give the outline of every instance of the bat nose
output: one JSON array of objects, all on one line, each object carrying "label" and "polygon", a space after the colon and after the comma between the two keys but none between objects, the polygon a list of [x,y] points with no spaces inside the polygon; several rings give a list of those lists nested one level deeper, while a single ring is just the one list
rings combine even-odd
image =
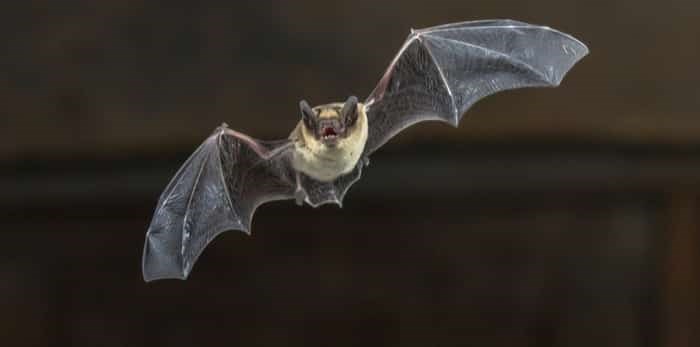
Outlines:
[{"label": "bat nose", "polygon": [[341,123],[339,119],[321,119],[319,122],[319,127],[320,129],[331,128],[337,130],[341,127]]}]

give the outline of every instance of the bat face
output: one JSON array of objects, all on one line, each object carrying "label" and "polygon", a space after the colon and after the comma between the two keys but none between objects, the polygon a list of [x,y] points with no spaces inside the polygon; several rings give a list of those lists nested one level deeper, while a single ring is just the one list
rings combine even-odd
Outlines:
[{"label": "bat face", "polygon": [[334,147],[338,146],[339,142],[352,134],[356,127],[358,116],[358,102],[356,97],[351,97],[344,103],[334,103],[322,105],[311,108],[306,101],[302,101],[300,105],[303,123],[307,133],[312,135],[315,140],[328,147]]}]

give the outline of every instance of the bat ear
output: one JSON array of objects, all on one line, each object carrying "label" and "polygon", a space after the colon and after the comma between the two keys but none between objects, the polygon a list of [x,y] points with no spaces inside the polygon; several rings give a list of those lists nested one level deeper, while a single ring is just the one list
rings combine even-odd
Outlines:
[{"label": "bat ear", "polygon": [[341,111],[341,117],[346,120],[346,124],[352,124],[356,121],[357,117],[357,107],[358,99],[354,96],[350,96],[346,101]]},{"label": "bat ear", "polygon": [[303,122],[308,128],[313,129],[313,128],[315,113],[306,100],[301,100],[299,104],[300,109]]}]

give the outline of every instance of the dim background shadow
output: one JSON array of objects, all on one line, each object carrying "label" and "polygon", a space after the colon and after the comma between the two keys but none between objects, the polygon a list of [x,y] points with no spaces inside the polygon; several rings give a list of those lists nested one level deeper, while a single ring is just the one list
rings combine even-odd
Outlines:
[{"label": "dim background shadow", "polygon": [[[680,0],[668,2],[614,0],[606,3],[573,0],[515,1],[335,1],[175,2],[164,5],[151,1],[17,1],[3,5],[0,35],[6,51],[1,57],[0,147],[0,343],[4,346],[183,346],[225,344],[265,346],[692,346],[700,344],[700,204],[699,44],[698,3]],[[299,208],[292,201],[271,203],[257,211],[251,237],[238,232],[223,233],[203,254],[188,281],[142,282],[140,260],[145,232],[160,191],[187,156],[221,122],[260,139],[284,138],[299,119],[297,103],[302,97],[316,105],[370,92],[410,29],[457,21],[505,17],[547,25],[579,37],[592,51],[557,88],[509,91],[478,102],[457,130],[442,124],[422,124],[404,132],[372,157],[372,164],[347,195],[344,207]]]}]

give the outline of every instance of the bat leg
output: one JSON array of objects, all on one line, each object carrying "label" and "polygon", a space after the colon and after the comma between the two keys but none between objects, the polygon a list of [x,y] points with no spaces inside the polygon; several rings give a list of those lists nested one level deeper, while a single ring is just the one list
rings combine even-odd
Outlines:
[{"label": "bat leg", "polygon": [[306,194],[301,185],[301,180],[300,175],[297,171],[296,176],[296,189],[294,193],[295,199],[296,204],[299,206],[303,205],[303,203],[306,198]]}]

